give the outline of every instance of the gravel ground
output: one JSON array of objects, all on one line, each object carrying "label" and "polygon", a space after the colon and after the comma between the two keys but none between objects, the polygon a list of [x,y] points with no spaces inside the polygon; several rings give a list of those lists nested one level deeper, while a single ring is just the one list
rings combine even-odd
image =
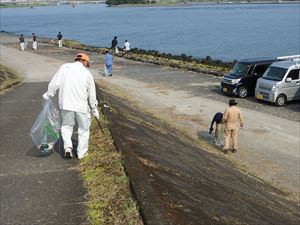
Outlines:
[{"label": "gravel ground", "polygon": [[[199,96],[225,103],[234,96],[227,96],[221,92],[219,87],[221,79],[222,78],[211,75],[195,73],[195,72],[182,71],[168,68],[167,70],[162,67],[150,65],[144,65],[144,69],[148,72],[144,73],[139,73],[139,63],[130,61],[130,66],[131,70],[125,70],[122,73],[123,76],[152,84],[161,84],[161,86],[180,91],[184,91],[189,93],[193,96]],[[289,103],[284,107],[277,107],[274,105],[269,103],[258,101],[253,97],[249,97],[244,99],[238,98],[237,99],[239,106],[260,112],[298,122],[300,121],[300,101],[294,101]],[[126,64],[121,66],[126,67]]]}]

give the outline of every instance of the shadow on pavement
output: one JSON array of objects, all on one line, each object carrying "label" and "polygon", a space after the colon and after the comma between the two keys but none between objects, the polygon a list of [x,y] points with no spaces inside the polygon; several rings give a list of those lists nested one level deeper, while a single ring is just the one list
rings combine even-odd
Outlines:
[{"label": "shadow on pavement", "polygon": [[[62,137],[60,136],[59,140],[58,140],[54,146],[54,151],[60,155],[62,157],[60,158],[65,158],[64,146]],[[77,157],[77,152],[78,140],[73,138],[72,137],[73,148],[72,150],[73,156],[77,158],[78,156]]]},{"label": "shadow on pavement", "polygon": [[52,153],[53,155],[53,151],[52,150],[45,152],[40,151],[39,149],[34,146],[26,153],[26,156],[37,157],[47,157],[51,155]]},{"label": "shadow on pavement", "polygon": [[[37,157],[47,157],[51,155],[55,152],[61,156],[61,158],[65,158],[64,151],[63,139],[60,137],[58,141],[55,143],[54,148],[48,151],[42,152],[44,151],[39,150],[36,146],[33,146],[26,154],[26,156]],[[77,158],[77,149],[78,143],[77,139],[73,139],[72,137],[73,148],[72,153],[73,151],[73,156]]]}]

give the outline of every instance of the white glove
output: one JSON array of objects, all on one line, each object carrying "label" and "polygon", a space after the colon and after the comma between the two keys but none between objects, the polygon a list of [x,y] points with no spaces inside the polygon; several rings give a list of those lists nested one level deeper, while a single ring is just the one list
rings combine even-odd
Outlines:
[{"label": "white glove", "polygon": [[44,93],[42,97],[46,100],[49,100],[49,96],[47,92],[45,93]]},{"label": "white glove", "polygon": [[99,120],[99,112],[97,108],[94,108],[92,111],[93,115]]}]

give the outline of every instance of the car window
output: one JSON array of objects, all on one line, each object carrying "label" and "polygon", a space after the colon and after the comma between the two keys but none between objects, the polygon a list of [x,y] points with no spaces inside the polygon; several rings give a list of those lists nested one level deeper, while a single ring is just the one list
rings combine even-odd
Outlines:
[{"label": "car window", "polygon": [[291,70],[288,75],[287,78],[292,78],[292,80],[298,80],[299,78],[299,72],[300,70],[298,69],[294,69],[296,70]]},{"label": "car window", "polygon": [[231,74],[237,77],[242,77],[246,75],[250,67],[250,65],[241,63],[236,63],[234,67],[231,72]]},{"label": "car window", "polygon": [[276,67],[270,66],[263,75],[263,78],[270,80],[279,81],[281,81],[286,73],[287,71],[287,69],[283,68]]},{"label": "car window", "polygon": [[268,66],[269,65],[257,65],[254,70],[253,74],[256,76],[260,76],[264,73]]}]

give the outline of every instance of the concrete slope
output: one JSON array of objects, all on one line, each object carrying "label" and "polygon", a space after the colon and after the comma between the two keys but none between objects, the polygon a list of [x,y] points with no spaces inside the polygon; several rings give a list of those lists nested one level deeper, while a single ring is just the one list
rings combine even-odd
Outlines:
[{"label": "concrete slope", "polygon": [[[270,182],[280,186],[299,195],[299,188],[300,176],[299,171],[300,167],[299,162],[299,139],[300,131],[299,122],[292,121],[251,110],[242,108],[245,121],[245,128],[240,129],[239,138],[239,150],[237,154],[231,154],[224,156],[244,167],[249,171]],[[211,142],[211,138],[208,134],[208,130],[213,114],[218,111],[223,112],[227,104],[197,96],[192,96],[188,93],[175,91],[170,89],[154,89],[146,83],[122,77],[117,76],[97,82],[104,89],[110,86],[110,91],[118,95],[125,96],[140,107],[145,108],[150,112],[163,119],[179,129],[183,130],[195,138],[201,137],[208,142]]]},{"label": "concrete slope", "polygon": [[109,102],[110,108],[103,109],[109,122],[109,127],[117,147],[122,153],[126,170],[129,175],[143,216],[147,224],[155,225],[186,224],[192,225],[207,224],[213,225],[232,224],[266,225],[271,224],[299,224],[299,206],[293,202],[286,200],[286,194],[280,190],[258,179],[240,171],[226,159],[222,157],[204,150],[205,146],[196,142],[181,132],[149,114],[127,101],[102,90],[101,94],[104,99]]}]

